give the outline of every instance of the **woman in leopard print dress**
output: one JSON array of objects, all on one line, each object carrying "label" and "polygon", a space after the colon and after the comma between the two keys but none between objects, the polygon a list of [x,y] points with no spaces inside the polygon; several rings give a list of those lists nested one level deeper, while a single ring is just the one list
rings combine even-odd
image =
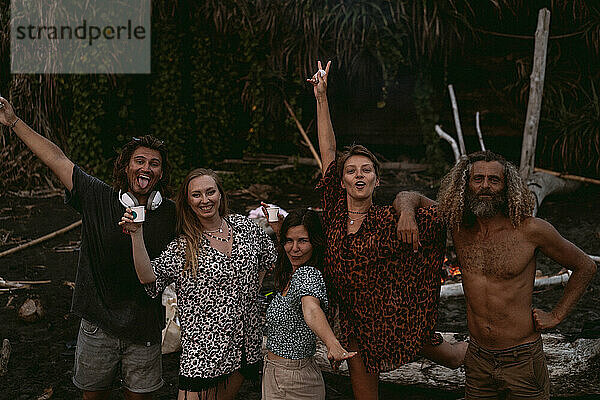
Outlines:
[{"label": "woman in leopard print dress", "polygon": [[312,83],[317,104],[318,137],[324,177],[316,188],[321,191],[324,227],[327,242],[324,267],[324,276],[332,311],[339,313],[339,340],[346,349],[359,352],[348,363],[355,399],[377,399],[379,373],[394,369],[412,360],[420,353],[441,364],[457,368],[462,362],[466,348],[464,343],[455,346],[443,341],[442,337],[434,331],[436,320],[446,235],[444,226],[433,208],[420,208],[415,215],[419,227],[421,247],[417,252],[399,240],[397,233],[398,215],[393,206],[378,206],[373,204],[373,192],[380,182],[380,167],[376,157],[364,146],[354,145],[336,159],[336,142],[330,117],[327,96],[327,83],[331,62],[323,70],[319,60],[319,71],[308,81]]},{"label": "woman in leopard print dress", "polygon": [[227,198],[217,175],[211,170],[197,169],[190,172],[181,186],[176,201],[179,237],[169,244],[157,259],[150,261],[144,247],[142,224],[133,224],[131,210],[127,210],[121,222],[131,234],[134,261],[139,280],[147,286],[147,292],[152,296],[158,296],[169,283],[175,282],[180,314],[182,347],[179,377],[179,399],[217,399],[233,399],[247,374],[256,371],[261,357],[262,334],[257,299],[264,272],[271,267],[276,259],[274,244],[259,226],[244,216],[227,213]]}]

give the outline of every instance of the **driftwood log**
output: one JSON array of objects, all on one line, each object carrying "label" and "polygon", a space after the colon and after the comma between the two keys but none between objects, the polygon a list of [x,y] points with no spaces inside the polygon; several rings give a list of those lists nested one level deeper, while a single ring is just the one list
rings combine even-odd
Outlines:
[{"label": "driftwood log", "polygon": [[[600,339],[578,339],[573,342],[567,341],[563,336],[554,334],[543,334],[544,349],[547,360],[551,383],[551,392],[553,396],[568,396],[600,393],[600,370],[598,366],[600,362]],[[379,378],[383,381],[405,385],[413,385],[446,390],[459,391],[464,390],[465,377],[463,368],[452,370],[436,364],[426,359],[421,359],[407,364],[395,370],[381,374]],[[317,364],[323,371],[348,375],[347,363],[343,362],[338,371],[333,371],[327,357],[327,350],[323,343],[318,342],[316,357]],[[443,333],[444,338],[450,342],[456,342],[462,335],[451,333]]]}]

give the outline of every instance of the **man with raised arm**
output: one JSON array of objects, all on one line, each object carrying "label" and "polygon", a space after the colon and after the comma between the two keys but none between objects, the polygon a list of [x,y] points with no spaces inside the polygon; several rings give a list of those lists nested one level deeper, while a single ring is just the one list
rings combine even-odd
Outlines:
[{"label": "man with raised arm", "polygon": [[169,174],[166,145],[150,135],[133,139],[125,145],[114,164],[113,187],[87,174],[70,160],[57,145],[37,133],[15,115],[13,108],[6,99],[0,97],[0,123],[10,128],[53,172],[66,187],[66,202],[81,213],[83,222],[80,254],[71,311],[82,318],[77,343],[73,380],[74,385],[83,390],[83,400],[108,399],[116,381],[121,380],[126,399],[152,399],[152,393],[162,386],[161,333],[163,315],[160,299],[150,299],[137,278],[132,258],[131,239],[118,225],[126,206],[141,205],[146,206],[144,229],[150,232],[144,240],[151,258],[156,257],[174,237],[176,219],[174,202],[162,198],[159,189],[166,195]]},{"label": "man with raised arm", "polygon": [[[464,158],[443,178],[438,197],[438,212],[451,231],[462,274],[462,281],[466,299],[468,327],[471,339],[465,358],[466,384],[466,399],[488,398],[549,399],[550,385],[540,331],[553,328],[563,320],[583,294],[596,271],[596,265],[584,252],[563,237],[546,221],[532,217],[534,199],[519,175],[515,167],[499,155],[486,151],[471,154]],[[560,300],[550,312],[531,307],[536,267],[535,254],[537,250],[573,272]],[[414,208],[432,205],[433,201],[414,192],[401,192],[396,199],[396,205],[403,210],[399,231],[403,241],[418,244],[419,236],[414,219]]]}]

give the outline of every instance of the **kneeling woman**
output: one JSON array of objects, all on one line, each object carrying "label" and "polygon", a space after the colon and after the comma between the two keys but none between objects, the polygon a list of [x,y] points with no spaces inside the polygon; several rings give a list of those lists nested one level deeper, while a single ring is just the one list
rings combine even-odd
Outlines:
[{"label": "kneeling woman", "polygon": [[228,213],[226,197],[219,179],[212,170],[197,169],[190,172],[182,184],[176,200],[178,237],[171,242],[158,258],[150,261],[144,246],[142,224],[133,223],[130,208],[119,222],[131,233],[134,263],[139,280],[146,285],[150,296],[158,296],[169,283],[175,282],[180,312],[182,349],[179,377],[179,399],[233,399],[247,374],[256,371],[261,357],[262,332],[257,301],[257,297],[264,272],[271,268],[276,258],[274,244],[261,228],[245,216]]},{"label": "kneeling woman", "polygon": [[[313,358],[316,350],[316,334],[326,344],[328,351],[328,358],[334,363],[334,367],[343,360],[353,356],[357,353],[349,353],[342,347],[330,328],[323,310],[328,304],[325,286],[320,270],[322,263],[325,242],[319,217],[315,211],[305,209],[292,211],[285,219],[279,230],[280,244],[279,257],[274,272],[275,286],[277,292],[267,311],[267,354],[264,362],[262,393],[264,400],[283,399],[325,399],[325,387],[321,373]],[[272,224],[274,231],[278,231],[276,224]]]}]

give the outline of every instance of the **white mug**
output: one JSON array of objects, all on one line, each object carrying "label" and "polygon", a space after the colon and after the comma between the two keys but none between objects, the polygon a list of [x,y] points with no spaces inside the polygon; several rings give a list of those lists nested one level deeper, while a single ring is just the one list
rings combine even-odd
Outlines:
[{"label": "white mug", "polygon": [[269,222],[277,222],[278,220],[279,207],[267,207],[268,221]]},{"label": "white mug", "polygon": [[137,222],[136,223],[145,221],[145,206],[133,206],[135,207],[131,207],[133,218],[133,222]]}]

